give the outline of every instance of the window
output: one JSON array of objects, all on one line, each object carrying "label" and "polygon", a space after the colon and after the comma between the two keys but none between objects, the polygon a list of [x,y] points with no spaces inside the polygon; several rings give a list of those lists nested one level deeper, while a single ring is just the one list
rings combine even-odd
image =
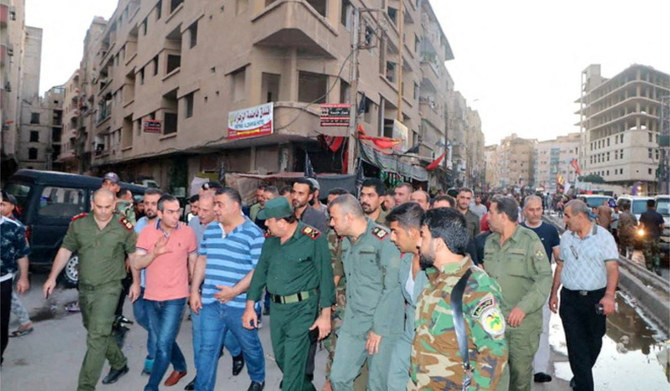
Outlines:
[{"label": "window", "polygon": [[651,175],[652,175],[652,168],[648,168],[648,174]]},{"label": "window", "polygon": [[192,48],[197,45],[197,41],[198,25],[196,20],[188,29],[190,38],[190,48]]},{"label": "window", "polygon": [[159,56],[157,55],[153,58],[152,62],[153,64],[153,74],[155,77],[158,73],[159,67]]},{"label": "window", "polygon": [[164,124],[163,134],[167,135],[168,134],[176,133],[177,131],[178,115],[175,113],[167,113],[167,111],[164,115]]},{"label": "window", "polygon": [[232,101],[239,101],[245,99],[245,82],[246,76],[245,67],[231,73],[231,79],[232,83],[231,94]]},{"label": "window", "polygon": [[620,159],[623,159],[624,157],[624,151],[622,148],[620,151]]},{"label": "window", "polygon": [[39,132],[35,130],[31,130],[33,131],[30,131],[30,142],[39,142]]},{"label": "window", "polygon": [[609,148],[610,144],[610,139],[608,136],[607,141],[607,145]]},{"label": "window", "polygon": [[148,29],[148,20],[149,19],[145,18],[142,23],[142,28],[143,36],[146,36]]},{"label": "window", "polygon": [[386,79],[390,82],[395,82],[396,78],[396,65],[394,62],[388,61],[386,63]]},{"label": "window", "polygon": [[651,142],[653,141],[653,135],[650,131],[648,134],[648,141]]},{"label": "window", "polygon": [[607,152],[606,155],[606,160],[609,161],[610,161],[610,152]]},{"label": "window", "polygon": [[311,5],[321,16],[326,17],[326,0],[307,0],[307,3]]},{"label": "window", "polygon": [[138,76],[139,82],[139,84],[142,85],[144,84],[144,68],[142,68],[139,73],[139,78]]},{"label": "window", "polygon": [[389,18],[396,26],[398,23],[398,9],[391,7],[387,7],[387,13],[389,17]]},{"label": "window", "polygon": [[60,187],[45,187],[41,194],[38,215],[42,217],[52,217],[57,218],[70,217],[76,215],[85,211],[86,199],[86,191],[83,189]]},{"label": "window", "polygon": [[659,154],[660,150],[658,149],[656,149],[655,152],[655,159],[658,160],[659,160]]},{"label": "window", "polygon": [[620,136],[620,141],[622,144],[624,140],[624,136],[623,132]]},{"label": "window", "polygon": [[326,96],[328,76],[326,75],[309,72],[301,71],[299,72],[298,93],[298,101],[302,102],[319,103],[326,103]]},{"label": "window", "polygon": [[177,55],[168,54],[167,59],[167,74],[168,74],[179,68],[180,68],[180,62],[181,56]]},{"label": "window", "polygon": [[30,123],[33,124],[39,124],[40,122],[40,113],[31,113],[31,118]]},{"label": "window", "polygon": [[262,72],[261,87],[262,91],[261,94],[261,98],[267,103],[279,100],[279,96],[280,74],[274,74],[268,73]]},{"label": "window", "polygon": [[189,118],[193,116],[194,104],[194,93],[192,92],[184,96],[185,106],[185,118]]},{"label": "window", "polygon": [[28,159],[31,160],[37,160],[38,156],[38,152],[37,148],[29,148],[28,153]]},{"label": "window", "polygon": [[173,13],[179,5],[183,3],[184,0],[171,0],[170,13]]},{"label": "window", "polygon": [[162,13],[162,0],[159,0],[156,5],[155,7],[156,11],[156,20],[157,20],[161,19]]},{"label": "window", "polygon": [[346,28],[348,31],[351,27],[351,12],[352,8],[351,4],[349,0],[342,0],[341,14],[340,21]]}]

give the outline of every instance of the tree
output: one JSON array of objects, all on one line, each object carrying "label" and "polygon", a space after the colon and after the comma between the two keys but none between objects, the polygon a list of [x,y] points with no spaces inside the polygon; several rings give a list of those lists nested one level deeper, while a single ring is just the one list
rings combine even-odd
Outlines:
[{"label": "tree", "polygon": [[605,180],[599,175],[595,174],[592,174],[584,176],[579,176],[578,179],[580,182],[599,183],[597,184],[604,183],[605,183]]}]

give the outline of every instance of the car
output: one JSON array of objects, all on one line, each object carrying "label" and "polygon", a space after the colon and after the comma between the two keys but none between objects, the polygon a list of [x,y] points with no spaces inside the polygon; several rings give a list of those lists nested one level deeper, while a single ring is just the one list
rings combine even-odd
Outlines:
[{"label": "car", "polygon": [[[89,212],[93,192],[101,187],[102,178],[50,171],[20,169],[8,179],[4,190],[17,199],[17,217],[26,227],[26,235],[31,249],[29,260],[32,269],[39,269],[50,268],[54,258],[62,242],[72,218],[80,213]],[[77,254],[72,255],[59,279],[67,286],[75,286],[78,280],[78,259]],[[122,188],[128,188],[135,196],[143,194],[146,188],[122,182]]]},{"label": "car", "polygon": [[580,194],[577,198],[581,200],[587,204],[591,209],[596,208],[602,205],[604,201],[609,201],[614,199],[610,196],[604,195],[584,194]]},{"label": "car", "polygon": [[618,197],[617,204],[620,208],[625,202],[631,206],[630,211],[636,218],[639,221],[641,214],[647,210],[647,201],[654,198],[650,196],[639,196],[623,195]]},{"label": "car", "polygon": [[662,260],[666,263],[670,263],[670,195],[658,195],[654,197],[656,201],[656,208],[657,212],[663,216],[664,220],[664,227],[661,238],[659,246],[660,246]]}]

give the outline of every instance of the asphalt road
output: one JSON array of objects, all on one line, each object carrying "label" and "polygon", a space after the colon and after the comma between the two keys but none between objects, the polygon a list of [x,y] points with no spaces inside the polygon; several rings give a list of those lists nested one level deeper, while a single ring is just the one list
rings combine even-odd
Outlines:
[{"label": "asphalt road", "polygon": [[[47,302],[41,296],[41,288],[45,275],[31,275],[31,290],[21,298],[31,314],[35,323],[33,333],[19,338],[11,338],[4,356],[5,362],[1,371],[0,384],[2,391],[36,391],[40,390],[69,391],[76,389],[78,372],[85,352],[86,333],[79,313],[70,314],[65,311],[64,305],[76,299],[77,293],[74,289],[57,289]],[[146,331],[134,324],[127,334],[123,350],[129,361],[130,372],[113,385],[98,385],[98,390],[142,390],[149,378],[140,374],[146,352]],[[269,329],[272,318],[264,317],[260,337],[265,350],[266,362],[266,390],[278,390],[282,375],[275,362],[271,346]],[[246,369],[236,377],[231,376],[231,356],[227,353],[220,359],[216,390],[246,390],[250,382]],[[194,377],[191,324],[185,314],[178,337],[178,342],[187,360],[189,374],[173,387],[162,386],[162,389],[181,390]],[[318,391],[323,387],[326,350],[318,350],[316,358],[316,371],[314,383]],[[548,391],[571,390],[565,380],[555,378],[551,383],[534,384],[533,391]],[[567,356],[553,353],[552,361],[566,368]],[[127,300],[124,314],[133,320],[131,305]],[[18,326],[14,318],[10,324],[10,331]],[[103,376],[109,371],[109,366],[105,364]]]}]

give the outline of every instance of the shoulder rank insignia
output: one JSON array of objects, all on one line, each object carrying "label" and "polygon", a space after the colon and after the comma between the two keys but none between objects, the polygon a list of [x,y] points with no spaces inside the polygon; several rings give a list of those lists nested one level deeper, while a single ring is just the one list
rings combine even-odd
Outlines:
[{"label": "shoulder rank insignia", "polygon": [[373,228],[372,233],[374,236],[381,240],[385,238],[388,234],[388,232],[382,228],[378,227],[374,227],[376,228]]},{"label": "shoulder rank insignia", "polygon": [[121,217],[119,220],[119,221],[123,227],[130,231],[134,228],[132,223],[125,217]]},{"label": "shoulder rank insignia", "polygon": [[300,232],[314,240],[321,236],[321,232],[314,228],[309,226],[305,226]]},{"label": "shoulder rank insignia", "polygon": [[74,215],[71,219],[71,222],[78,220],[87,216],[87,214],[88,213],[84,212],[79,214],[75,216]]}]

